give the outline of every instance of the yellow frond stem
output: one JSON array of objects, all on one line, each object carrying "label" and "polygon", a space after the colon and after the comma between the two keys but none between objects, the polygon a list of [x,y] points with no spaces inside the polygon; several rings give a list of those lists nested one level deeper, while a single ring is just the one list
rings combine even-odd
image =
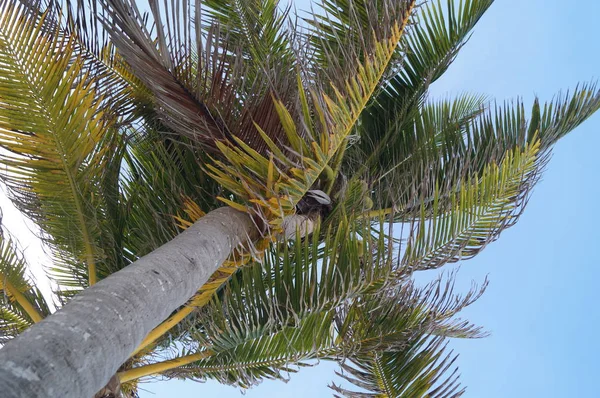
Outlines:
[{"label": "yellow frond stem", "polygon": [[214,355],[213,351],[208,350],[195,354],[189,355],[166,361],[138,367],[121,372],[117,374],[120,382],[123,383],[138,379],[142,377],[156,374],[176,368]]},{"label": "yellow frond stem", "polygon": [[368,219],[372,218],[376,218],[388,215],[393,213],[394,212],[394,208],[384,208],[386,209],[382,209],[372,210],[364,213],[359,217],[362,218],[368,218]]},{"label": "yellow frond stem", "polygon": [[87,257],[88,257],[87,263],[88,271],[88,280],[89,286],[90,286],[94,285],[97,281],[96,267],[92,256],[88,253]]},{"label": "yellow frond stem", "polygon": [[185,306],[170,317],[150,332],[140,345],[136,349],[131,355],[132,357],[153,343],[162,336],[175,326],[193,311],[197,307],[191,306]]},{"label": "yellow frond stem", "polygon": [[34,323],[41,321],[43,317],[39,312],[19,290],[15,287],[0,273],[0,277],[2,280],[2,285],[7,294],[15,300],[23,309]]},{"label": "yellow frond stem", "polygon": [[183,217],[179,214],[173,216],[173,217],[177,223],[176,225],[181,229],[184,230],[192,225],[202,217],[206,214],[200,207],[197,203],[195,203],[189,196],[183,195],[183,211],[188,215],[187,219]]}]

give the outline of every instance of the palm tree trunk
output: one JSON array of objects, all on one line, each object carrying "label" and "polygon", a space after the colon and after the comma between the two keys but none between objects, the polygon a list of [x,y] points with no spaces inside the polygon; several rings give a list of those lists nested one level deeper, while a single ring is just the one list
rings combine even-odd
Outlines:
[{"label": "palm tree trunk", "polygon": [[193,295],[225,260],[236,246],[258,237],[258,231],[250,216],[229,208],[221,208],[209,213],[173,240],[121,270],[80,293],[56,313],[35,325],[0,349],[0,376],[1,396],[8,398],[67,397],[80,398],[91,397],[107,383],[149,332]]}]

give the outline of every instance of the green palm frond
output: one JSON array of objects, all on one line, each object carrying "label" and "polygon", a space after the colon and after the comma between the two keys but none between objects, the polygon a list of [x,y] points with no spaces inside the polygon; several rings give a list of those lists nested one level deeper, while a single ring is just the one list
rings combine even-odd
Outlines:
[{"label": "green palm frond", "polygon": [[388,175],[407,169],[416,164],[426,165],[439,162],[438,160],[449,161],[460,154],[464,154],[468,145],[467,129],[472,122],[484,113],[487,105],[487,99],[484,95],[462,94],[455,98],[430,101],[414,111],[411,115],[400,120],[390,120],[385,130],[379,130],[367,123],[361,124],[360,141],[349,148],[343,170],[344,174],[355,174],[355,178],[364,178],[364,174],[373,173],[372,170],[381,170],[377,179],[382,180]]},{"label": "green palm frond", "polygon": [[[252,297],[224,295],[222,300],[215,299],[211,305],[203,309],[201,323],[191,330],[191,338],[194,342],[177,357],[169,361],[181,365],[163,374],[170,377],[215,378],[221,382],[237,385],[246,388],[259,382],[265,378],[281,378],[283,373],[292,371],[314,359],[342,360],[366,355],[371,352],[406,347],[415,336],[421,337],[431,335],[443,336],[482,337],[481,329],[453,317],[463,308],[477,299],[484,289],[474,290],[462,298],[453,295],[450,281],[443,285],[440,280],[422,289],[415,288],[411,283],[381,290],[376,294],[358,294],[352,302],[333,309],[329,306],[315,307],[312,311],[292,312],[275,298],[265,301],[266,308],[259,309],[253,305],[262,290],[257,286]],[[240,311],[243,304],[246,312]],[[142,370],[134,368],[133,372]]]},{"label": "green palm frond", "polygon": [[[545,158],[555,142],[585,120],[600,107],[600,93],[594,84],[584,84],[575,89],[572,93],[564,96],[560,95],[542,107],[535,101],[529,121],[526,117],[524,103],[518,101],[486,109],[481,106],[481,102],[470,96],[459,97],[456,101],[426,104],[416,118],[389,128],[398,132],[384,145],[378,142],[385,151],[375,155],[378,151],[368,144],[357,144],[365,147],[364,151],[369,151],[368,160],[361,156],[362,149],[351,152],[356,158],[350,160],[346,168],[357,162],[364,164],[372,162],[371,166],[362,168],[367,172],[375,167],[378,171],[375,175],[375,186],[385,186],[387,195],[378,197],[378,206],[395,208],[397,220],[406,219],[406,214],[417,215],[422,202],[427,206],[426,217],[430,216],[435,194],[439,196],[440,208],[447,208],[452,191],[468,176],[480,176],[490,164],[502,162],[511,151],[533,145],[536,137],[540,140],[540,158]],[[464,100],[470,105],[460,105]]]},{"label": "green palm frond", "polygon": [[332,324],[334,312],[329,310],[306,315],[296,323],[284,326],[275,331],[269,328],[236,331],[231,329],[212,340],[215,354],[182,369],[189,376],[200,378],[214,378],[223,383],[248,388],[266,378],[284,378],[283,373],[288,372],[294,372],[295,367],[305,361],[316,358],[324,358],[339,351],[333,344],[334,336]]},{"label": "green palm frond", "polygon": [[[504,229],[515,224],[528,199],[530,191],[539,177],[539,173],[548,158],[540,150],[539,139],[532,144],[526,144],[523,150],[516,149],[505,154],[505,158],[499,163],[486,166],[481,176],[471,175],[461,181],[458,191],[450,193],[447,202],[440,199],[440,189],[435,190],[432,205],[421,203],[420,214],[411,229],[407,240],[403,263],[408,267],[416,270],[421,269],[436,268],[448,262],[452,262],[473,257],[489,243],[497,238]],[[444,180],[440,180],[437,184],[441,184]],[[431,208],[431,214],[426,213]]]},{"label": "green palm frond", "polygon": [[242,55],[244,59],[256,64],[257,68],[254,73],[258,72],[259,68],[264,70],[278,62],[287,63],[290,67],[295,59],[291,44],[292,40],[291,35],[292,31],[288,30],[286,25],[289,8],[282,10],[278,0],[228,0],[224,1],[209,0],[203,2],[204,12],[204,18],[206,26],[213,26],[217,24],[228,34],[228,44],[243,51]]},{"label": "green palm frond", "polygon": [[538,130],[541,141],[543,147],[548,147],[580,125],[600,108],[600,90],[596,83],[586,83],[578,85],[574,90],[565,94],[560,93],[550,102],[546,102],[541,108],[539,104],[539,100],[535,100],[532,110],[532,114],[527,134],[529,140]]},{"label": "green palm frond", "polygon": [[11,198],[18,208],[40,225],[45,239],[53,248],[60,274],[59,284],[79,288],[95,281],[106,274],[102,264],[107,259],[99,241],[102,229],[102,202],[108,199],[98,189],[112,155],[115,133],[111,128],[111,121],[101,109],[102,100],[96,93],[93,82],[87,79],[82,60],[75,53],[73,42],[48,29],[43,17],[37,21],[27,13],[24,7],[15,6],[12,1],[2,1],[2,21],[0,28],[0,144],[5,150],[0,157],[0,161],[5,168],[2,178],[8,187]]},{"label": "green palm frond", "polygon": [[492,4],[494,0],[461,0],[457,3],[453,0],[432,0],[424,4],[418,11],[415,18],[413,27],[405,37],[401,50],[405,55],[396,75],[389,80],[389,84],[379,95],[373,103],[373,107],[369,109],[371,116],[368,122],[381,123],[392,114],[403,114],[418,103],[426,93],[430,85],[444,73],[453,61],[467,40],[471,31],[482,16]]},{"label": "green palm frond", "polygon": [[24,331],[32,325],[32,321],[10,307],[3,304],[0,304],[0,344],[4,344]]},{"label": "green palm frond", "polygon": [[341,364],[343,372],[338,375],[367,392],[360,392],[352,391],[334,384],[329,387],[342,396],[352,398],[367,398],[371,397],[390,398],[442,398],[459,397],[463,395],[465,388],[461,388],[457,369],[452,369],[456,358],[452,353],[445,354],[446,346],[443,338],[431,338],[419,336],[408,341],[402,350],[392,351],[375,352],[352,358],[351,363],[345,363]]},{"label": "green palm frond", "polygon": [[390,156],[389,146],[400,145],[398,141],[404,135],[400,132],[411,127],[410,121],[418,118],[418,112],[427,95],[429,86],[445,72],[467,40],[472,29],[493,2],[493,0],[461,0],[457,5],[455,0],[447,0],[444,7],[440,0],[435,0],[426,3],[416,11],[411,28],[404,37],[399,49],[398,66],[390,72],[391,76],[387,79],[387,83],[368,106],[361,118],[361,137],[365,138],[362,148],[370,154],[369,165],[381,157],[385,158]]}]

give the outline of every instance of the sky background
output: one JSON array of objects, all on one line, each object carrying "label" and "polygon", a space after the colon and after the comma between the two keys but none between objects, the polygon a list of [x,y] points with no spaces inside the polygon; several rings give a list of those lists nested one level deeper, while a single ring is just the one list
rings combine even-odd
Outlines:
[{"label": "sky background", "polygon": [[[487,275],[491,281],[486,294],[477,302],[462,313],[464,317],[486,328],[492,336],[481,340],[452,340],[449,346],[461,355],[457,362],[461,371],[463,384],[467,386],[466,398],[544,397],[551,398],[597,396],[597,378],[600,349],[596,333],[600,325],[600,311],[596,308],[600,300],[600,270],[596,259],[600,220],[598,209],[600,161],[600,113],[558,143],[543,179],[536,187],[529,205],[519,223],[474,259],[461,263],[458,288],[467,288],[472,280],[481,283]],[[473,36],[449,70],[432,88],[432,98],[467,92],[482,93],[501,101],[521,95],[529,105],[536,94],[542,101],[551,99],[558,91],[574,87],[577,83],[597,79],[600,74],[600,3],[595,0],[577,0],[569,2],[554,0],[497,0],[475,29]],[[336,366],[328,362],[290,376],[290,382],[268,381],[246,392],[246,397],[332,397],[327,385],[341,380],[334,375]],[[141,398],[192,397],[240,397],[240,390],[210,382],[203,384],[191,382],[170,381],[141,384]],[[27,226],[11,209],[4,198],[0,198],[0,205],[4,211],[4,223],[20,240],[33,264],[45,261],[38,243],[30,237]],[[299,10],[307,10],[309,1],[294,1]]]}]

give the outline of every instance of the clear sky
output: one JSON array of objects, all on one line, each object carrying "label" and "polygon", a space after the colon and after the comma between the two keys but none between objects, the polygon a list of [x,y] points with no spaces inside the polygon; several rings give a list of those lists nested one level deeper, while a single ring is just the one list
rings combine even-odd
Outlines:
[{"label": "clear sky", "polygon": [[[468,388],[465,397],[507,398],[532,397],[556,398],[597,396],[597,376],[600,351],[596,331],[600,326],[600,313],[597,306],[600,301],[600,269],[596,251],[598,247],[600,216],[596,207],[600,196],[600,113],[559,142],[543,179],[535,189],[529,205],[519,223],[475,258],[461,264],[460,277],[467,287],[471,280],[480,282],[488,275],[491,282],[486,294],[463,313],[465,317],[486,327],[493,335],[483,340],[452,341],[451,345],[458,353],[463,382]],[[547,100],[560,90],[600,77],[600,3],[595,0],[562,1],[556,0],[497,0],[476,28],[473,36],[445,76],[433,88],[434,96],[459,93],[465,91],[483,93],[502,101],[521,95],[529,104],[534,95]],[[333,395],[326,385],[335,380],[334,365],[323,363],[291,376],[290,382],[268,381],[247,392],[246,397],[328,397]],[[141,398],[160,397],[241,397],[238,390],[217,384],[171,381],[142,385]],[[296,1],[297,9],[307,9],[308,1]]]},{"label": "clear sky", "polygon": [[[466,288],[472,279],[480,283],[488,275],[491,282],[486,294],[462,314],[467,318],[486,327],[493,335],[483,340],[452,341],[451,345],[460,355],[458,361],[469,398],[543,397],[550,398],[598,396],[596,376],[599,369],[600,347],[596,334],[600,321],[597,305],[600,301],[600,268],[595,256],[598,245],[600,218],[598,210],[600,161],[600,113],[559,142],[543,179],[534,190],[533,197],[519,223],[474,259],[461,264],[460,278]],[[433,96],[453,95],[465,91],[483,93],[501,101],[521,95],[529,104],[535,94],[543,100],[549,99],[560,90],[574,87],[577,82],[600,78],[600,2],[593,0],[562,1],[556,0],[497,0],[475,29],[474,35],[445,76],[433,88]],[[327,362],[292,375],[290,382],[267,381],[246,393],[246,397],[332,397],[327,385],[332,381],[341,382],[334,375],[335,366]],[[170,381],[141,384],[141,397],[239,397],[240,391],[213,383],[200,384],[191,382]],[[5,213],[5,224],[19,237],[22,231],[9,223],[9,215]],[[34,255],[40,255],[34,243],[25,243]],[[298,9],[308,9],[306,0],[295,2]]]}]

